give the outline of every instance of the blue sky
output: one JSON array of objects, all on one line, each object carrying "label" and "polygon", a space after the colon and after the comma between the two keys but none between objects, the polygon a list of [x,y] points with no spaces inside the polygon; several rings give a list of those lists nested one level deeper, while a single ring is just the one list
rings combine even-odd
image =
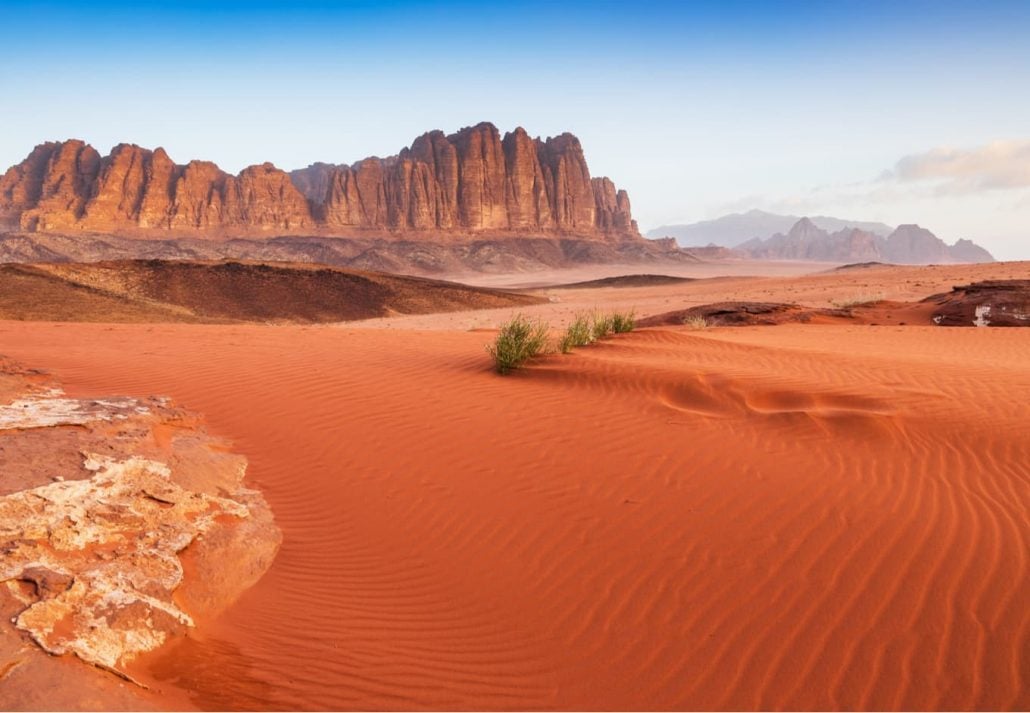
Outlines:
[{"label": "blue sky", "polygon": [[78,136],[104,152],[120,141],[163,147],[179,162],[205,157],[232,171],[267,159],[288,170],[319,160],[341,162],[394,153],[423,131],[493,121],[503,131],[520,125],[536,136],[572,131],[582,139],[593,174],[608,175],[629,191],[641,227],[699,220],[748,207],[925,225],[947,240],[972,237],[1005,258],[1030,256],[1030,101],[1030,2],[604,2],[250,2],[1,2],[0,166],[16,163],[38,142]]}]

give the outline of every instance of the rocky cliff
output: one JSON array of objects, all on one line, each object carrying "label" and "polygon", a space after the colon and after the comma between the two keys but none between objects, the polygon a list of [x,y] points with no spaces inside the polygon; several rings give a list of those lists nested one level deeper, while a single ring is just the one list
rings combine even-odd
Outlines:
[{"label": "rocky cliff", "polygon": [[901,225],[885,238],[873,233],[856,228],[847,228],[833,233],[820,229],[809,218],[801,218],[786,234],[778,233],[764,240],[756,238],[739,245],[736,249],[751,258],[779,260],[811,260],[848,263],[876,261],[903,264],[952,263],[970,263],[993,262],[994,258],[983,248],[968,240],[960,240],[950,246],[929,231],[916,225]]},{"label": "rocky cliff", "polygon": [[127,144],[118,145],[105,157],[80,140],[42,144],[0,178],[0,228],[12,231],[69,234],[84,232],[135,237],[253,237],[295,235],[451,238],[521,236],[565,236],[612,241],[639,238],[627,194],[606,178],[591,178],[579,139],[568,133],[544,140],[532,138],[520,127],[502,137],[494,125],[484,123],[447,135],[438,130],[422,135],[395,157],[365,159],[351,166],[319,163],[289,174],[267,163],[246,168],[234,177],[208,161],[175,164],[163,149],[150,150]]}]

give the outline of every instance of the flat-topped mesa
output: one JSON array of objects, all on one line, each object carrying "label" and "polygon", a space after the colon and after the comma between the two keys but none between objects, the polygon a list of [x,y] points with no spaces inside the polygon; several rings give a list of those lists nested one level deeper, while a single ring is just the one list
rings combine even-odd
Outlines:
[{"label": "flat-topped mesa", "polygon": [[234,177],[210,162],[196,161],[177,166],[161,148],[152,151],[128,144],[119,144],[104,158],[81,140],[41,144],[25,160],[0,177],[0,229],[47,233],[91,232],[136,237],[268,237],[284,235],[419,237],[429,240],[484,236],[570,236],[602,240],[640,239],[626,191],[618,191],[608,178],[591,178],[579,140],[568,133],[544,140],[532,138],[520,127],[502,137],[494,125],[484,122],[449,135],[437,130],[422,135],[396,156],[385,158],[370,157],[348,166],[320,163],[287,174],[269,163],[248,167]]}]

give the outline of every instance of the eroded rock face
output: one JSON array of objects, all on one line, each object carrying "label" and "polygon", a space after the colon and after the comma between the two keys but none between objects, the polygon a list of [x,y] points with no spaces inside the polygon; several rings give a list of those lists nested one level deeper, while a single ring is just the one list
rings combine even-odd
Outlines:
[{"label": "eroded rock face", "polygon": [[933,322],[941,326],[1010,327],[1030,327],[1030,280],[992,280],[954,287],[951,292],[929,297],[923,301],[935,305],[932,315]]},{"label": "eroded rock face", "polygon": [[532,138],[520,127],[502,137],[494,125],[483,123],[448,136],[437,130],[423,135],[394,158],[368,158],[350,167],[319,164],[290,173],[294,183],[302,188],[322,221],[335,228],[384,229],[394,232],[427,231],[461,234],[562,234],[601,237],[638,237],[627,194],[617,190],[608,178],[591,178],[579,140],[567,133],[544,141]]},{"label": "eroded rock face", "polygon": [[[151,701],[141,687],[136,694],[110,681],[110,673],[137,683],[132,661],[182,634],[200,616],[214,616],[261,576],[272,560],[282,538],[260,493],[242,486],[247,461],[202,431],[196,416],[177,410],[161,399],[70,399],[43,376],[0,363],[0,465],[4,474],[0,494],[0,678],[6,708],[149,706]],[[71,656],[96,667],[66,668],[64,660]],[[185,576],[182,558],[188,555],[194,579]],[[42,682],[64,682],[40,693]]]},{"label": "eroded rock face", "polygon": [[485,122],[448,135],[436,130],[421,136],[396,156],[383,159],[371,157],[350,166],[319,163],[288,174],[267,163],[250,167],[233,177],[209,162],[193,161],[183,166],[174,164],[163,149],[149,150],[130,144],[118,145],[103,159],[93,148],[77,140],[42,145],[0,179],[0,227],[28,232],[65,233],[80,231],[136,236],[254,237],[268,235],[391,235],[421,234],[435,240],[476,235],[567,235],[598,239],[640,239],[625,191],[618,191],[608,178],[591,178],[579,140],[569,133],[546,139],[532,138],[520,127],[502,137],[494,125]]},{"label": "eroded rock face", "polygon": [[101,166],[101,157],[95,149],[79,140],[71,140],[61,143],[47,143],[36,147],[26,160],[9,170],[0,180],[0,223],[26,230],[58,232],[62,230],[74,229],[90,197]]}]

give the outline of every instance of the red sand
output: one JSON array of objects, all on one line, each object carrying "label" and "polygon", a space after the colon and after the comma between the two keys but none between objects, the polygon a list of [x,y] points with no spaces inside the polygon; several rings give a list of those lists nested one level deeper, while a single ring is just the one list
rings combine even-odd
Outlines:
[{"label": "red sand", "polygon": [[[1025,709],[1030,708],[1030,437],[1030,330],[800,325],[687,331],[683,328],[639,330],[503,379],[490,372],[483,346],[493,334],[465,328],[495,325],[510,309],[388,319],[337,327],[52,324],[0,322],[0,352],[54,372],[72,393],[166,394],[207,415],[210,427],[251,460],[250,482],[264,491],[286,536],[283,550],[266,577],[219,621],[201,621],[192,637],[140,663],[135,674],[153,684],[168,707],[237,708]],[[866,296],[913,300],[974,280],[1027,277],[1027,262],[971,267],[885,268],[802,277],[740,278],[626,289],[548,290],[552,303],[523,310],[559,322],[579,310],[610,304],[645,314],[725,299],[792,301],[814,306]]]},{"label": "red sand", "polygon": [[268,574],[219,622],[202,622],[191,638],[142,663],[139,672],[179,706],[183,689],[203,708],[1020,709],[1030,708],[1030,602],[1028,503],[1030,499],[1030,330],[806,326],[634,332],[503,379],[489,372],[481,332],[172,325],[58,325],[0,322],[0,352],[54,372],[72,393],[167,394],[199,412],[251,460],[250,481],[264,491],[285,534],[284,548]]}]

